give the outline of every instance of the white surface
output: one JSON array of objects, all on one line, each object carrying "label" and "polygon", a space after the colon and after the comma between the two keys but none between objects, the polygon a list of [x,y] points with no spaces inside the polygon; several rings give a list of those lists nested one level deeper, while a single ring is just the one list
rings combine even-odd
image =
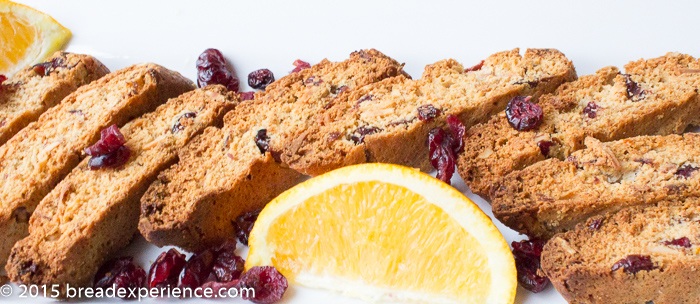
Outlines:
[{"label": "white surface", "polygon": [[[579,75],[589,74],[606,65],[621,66],[631,60],[655,57],[674,50],[700,57],[700,41],[695,37],[699,27],[694,13],[700,9],[700,2],[606,1],[540,1],[484,2],[430,1],[430,6],[417,1],[280,1],[137,1],[133,0],[105,1],[30,1],[19,1],[49,14],[73,32],[73,38],[66,50],[94,55],[113,70],[141,62],[154,62],[178,71],[191,79],[196,79],[195,59],[205,48],[219,48],[235,68],[242,83],[242,91],[251,90],[246,86],[247,73],[260,68],[270,68],[279,79],[293,69],[292,62],[298,58],[314,64],[324,58],[335,61],[344,60],[352,51],[364,48],[375,48],[406,64],[405,70],[418,79],[425,65],[446,58],[454,58],[469,67],[492,53],[517,47],[558,48],[574,62]],[[346,298],[323,291],[291,286],[285,296],[284,303],[362,303],[357,300]],[[123,254],[136,254],[139,263],[147,267],[163,249],[152,247],[139,238]],[[516,303],[566,303],[552,287],[536,296],[519,288]],[[456,188],[464,192],[491,217],[490,207],[480,198],[470,193],[459,177],[455,176],[453,183]],[[493,220],[509,242],[521,239],[516,233]]]}]

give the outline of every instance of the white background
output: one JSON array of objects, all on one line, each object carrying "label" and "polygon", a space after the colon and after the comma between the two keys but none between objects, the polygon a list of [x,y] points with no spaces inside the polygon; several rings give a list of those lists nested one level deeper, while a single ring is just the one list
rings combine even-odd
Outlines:
[{"label": "white background", "polygon": [[[405,70],[415,78],[419,78],[425,65],[447,58],[453,58],[470,67],[490,54],[519,47],[556,48],[565,53],[574,63],[579,75],[590,74],[607,65],[623,66],[627,61],[660,56],[670,51],[688,53],[696,57],[700,56],[699,21],[700,2],[694,1],[513,1],[509,2],[415,1],[245,1],[65,1],[20,1],[49,14],[74,33],[67,51],[92,54],[113,70],[142,62],[153,62],[178,71],[191,79],[196,79],[195,60],[205,48],[219,48],[235,68],[242,84],[242,91],[249,91],[246,81],[248,72],[261,68],[270,68],[279,79],[293,69],[292,62],[298,58],[314,64],[324,58],[334,61],[343,60],[353,51],[365,48],[375,48],[405,64]],[[283,303],[360,303],[362,302],[322,291],[290,286]],[[140,237],[122,254],[135,254],[138,262],[147,268],[162,250],[149,245]],[[546,291],[535,296],[519,288],[516,303],[566,303],[551,287]],[[482,199],[469,193],[459,177],[455,176],[453,185],[464,192],[490,215],[490,207]],[[520,239],[516,233],[495,221],[508,241]]]}]

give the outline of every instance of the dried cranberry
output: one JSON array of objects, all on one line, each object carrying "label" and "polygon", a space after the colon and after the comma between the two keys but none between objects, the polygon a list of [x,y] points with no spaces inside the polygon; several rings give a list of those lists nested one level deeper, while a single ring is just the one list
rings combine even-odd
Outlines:
[{"label": "dried cranberry", "polygon": [[264,90],[266,86],[275,81],[275,78],[272,72],[268,69],[260,69],[250,73],[248,76],[248,82],[249,86],[255,89],[259,89]]},{"label": "dried cranberry", "polygon": [[478,64],[464,70],[465,74],[467,72],[476,71],[480,70],[483,66],[484,64],[484,60],[483,60]]},{"label": "dried cranberry", "polygon": [[317,78],[316,76],[312,76],[308,78],[303,82],[306,84],[310,84],[314,86],[318,86],[319,84],[323,83],[323,80],[319,77]]},{"label": "dried cranberry", "polygon": [[213,84],[219,84],[225,86],[229,91],[239,92],[239,80],[230,72],[226,68],[226,61],[221,52],[216,49],[211,48],[206,50],[201,54],[196,62],[196,66],[198,71],[198,77],[197,81],[199,87],[202,87]]},{"label": "dried cranberry", "polygon": [[298,59],[296,60],[295,60],[293,64],[296,67],[289,73],[295,73],[300,71],[311,67],[311,65],[307,62]]},{"label": "dried cranberry", "polygon": [[615,271],[621,268],[628,274],[634,274],[643,270],[648,271],[658,268],[653,265],[650,256],[638,255],[628,255],[627,257],[622,259],[617,262],[611,267],[611,271]]},{"label": "dried cranberry", "polygon": [[98,156],[92,156],[88,161],[87,165],[90,170],[95,170],[105,168],[116,168],[126,163],[129,159],[131,155],[131,150],[126,146],[124,145],[119,147],[116,151],[106,154]]},{"label": "dried cranberry", "polygon": [[177,286],[179,276],[186,263],[187,263],[185,255],[173,248],[166,252],[161,253],[156,260],[151,266],[148,277],[149,285],[150,288],[158,288],[172,286]]},{"label": "dried cranberry", "polygon": [[361,103],[372,100],[374,96],[372,95],[366,95],[357,100],[353,106],[355,109],[359,108]]},{"label": "dried cranberry", "polygon": [[418,107],[417,109],[418,115],[418,119],[421,121],[429,121],[440,115],[441,111],[433,106],[434,105],[426,104],[428,105],[423,105]]},{"label": "dried cranberry", "polygon": [[0,75],[0,84],[1,84],[8,79],[5,75],[1,74]]},{"label": "dried cranberry", "polygon": [[85,149],[84,151],[87,155],[94,156],[99,156],[107,154],[116,151],[119,147],[124,145],[126,142],[125,138],[116,125],[111,125],[110,127],[106,128],[101,131],[101,137],[99,141],[93,145]]},{"label": "dried cranberry", "polygon": [[254,224],[262,210],[258,209],[253,211],[247,212],[242,214],[237,217],[235,223],[236,233],[239,241],[243,244],[247,246],[250,232],[253,228]]},{"label": "dried cranberry", "polygon": [[252,100],[254,99],[254,92],[242,92],[244,93],[240,93],[240,99],[241,101]]},{"label": "dried cranberry", "polygon": [[591,222],[588,226],[589,229],[598,230],[601,226],[603,221],[602,218],[599,218],[592,221]]},{"label": "dried cranberry", "polygon": [[554,143],[552,141],[546,140],[542,140],[537,143],[537,145],[542,155],[546,156],[545,157],[549,155],[550,150]]},{"label": "dried cranberry", "polygon": [[633,79],[632,81],[631,75],[627,74],[623,74],[626,80],[626,90],[628,98],[632,100],[641,98],[645,91],[641,89],[641,88]]},{"label": "dried cranberry", "polygon": [[198,287],[201,287],[208,279],[213,268],[215,257],[211,250],[207,249],[195,254],[189,259],[184,267],[179,280],[179,288],[189,288],[193,290]]},{"label": "dried cranberry", "polygon": [[239,279],[244,270],[245,261],[240,257],[235,254],[236,245],[236,241],[230,238],[213,250],[216,257],[213,265],[212,270],[218,282],[230,282]]},{"label": "dried cranberry", "polygon": [[677,169],[677,170],[674,174],[680,177],[682,177],[686,179],[690,178],[693,172],[699,170],[700,168],[700,167],[694,167],[689,164],[685,164]]},{"label": "dried cranberry", "polygon": [[585,114],[590,118],[596,118],[597,116],[598,105],[594,102],[589,102],[583,109],[583,113]]},{"label": "dried cranberry", "polygon": [[[238,288],[240,281],[238,280],[234,280],[229,282],[221,282],[211,281],[206,283],[202,286],[202,290],[211,289],[212,291],[212,297],[208,298],[216,298],[221,294],[226,294],[223,292],[233,288]],[[207,298],[205,295],[204,298]]]},{"label": "dried cranberry", "polygon": [[253,294],[253,297],[244,297],[244,299],[260,304],[268,304],[277,302],[282,298],[288,286],[287,279],[272,266],[255,266],[248,270],[241,278],[239,284],[239,288],[251,288],[255,291],[248,294]]},{"label": "dried cranberry", "polygon": [[428,140],[431,165],[437,169],[437,178],[442,181],[449,184],[452,176],[455,170],[455,154],[453,148],[453,140],[451,136],[441,128],[435,128],[429,131]]},{"label": "dried cranberry", "polygon": [[179,117],[171,129],[172,133],[176,133],[182,130],[184,130],[185,127],[180,123],[180,121],[183,117],[186,118],[194,119],[196,117],[196,113],[191,111],[185,113]]},{"label": "dried cranberry", "polygon": [[535,293],[543,291],[547,287],[549,280],[545,277],[538,275],[538,271],[540,270],[540,259],[545,242],[538,239],[534,239],[530,240],[525,240],[518,242],[512,242],[513,252],[515,258],[518,280],[522,287],[530,291]]},{"label": "dried cranberry", "polygon": [[260,129],[257,133],[255,137],[255,141],[256,145],[261,153],[264,154],[269,151],[273,157],[277,162],[281,162],[281,153],[277,151],[272,150],[269,145],[270,138],[267,134],[267,129]]},{"label": "dried cranberry", "polygon": [[687,237],[683,237],[681,238],[680,238],[664,242],[665,245],[670,246],[674,246],[672,245],[688,248],[692,247],[692,243],[690,241]]},{"label": "dried cranberry", "polygon": [[31,67],[32,70],[37,74],[43,77],[47,76],[53,72],[58,68],[61,67],[65,67],[65,63],[63,58],[57,57],[49,61],[37,64]]},{"label": "dried cranberry", "polygon": [[[116,289],[135,290],[146,286],[147,280],[145,270],[139,266],[135,265],[132,257],[123,257],[108,261],[99,269],[95,277],[94,284],[94,288],[105,289],[114,286]],[[127,291],[125,299],[135,298],[128,293]]]},{"label": "dried cranberry", "polygon": [[531,102],[531,96],[515,96],[508,104],[506,110],[506,114],[509,124],[515,129],[519,131],[528,131],[536,128],[543,122],[543,111],[540,105]]},{"label": "dried cranberry", "polygon": [[464,137],[466,133],[466,128],[462,122],[454,115],[446,115],[446,121],[448,125],[449,129],[452,134],[453,143],[452,144],[453,151],[456,153],[462,152],[464,148]]},{"label": "dried cranberry", "polygon": [[377,133],[381,131],[381,129],[376,127],[367,126],[363,126],[358,128],[351,134],[350,133],[349,140],[351,141],[356,145],[363,143],[364,141],[365,136]]}]

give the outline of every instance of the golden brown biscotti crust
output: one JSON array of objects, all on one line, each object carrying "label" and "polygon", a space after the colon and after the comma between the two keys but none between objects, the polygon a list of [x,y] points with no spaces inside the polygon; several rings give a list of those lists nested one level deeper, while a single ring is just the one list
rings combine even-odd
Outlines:
[{"label": "golden brown biscotti crust", "polygon": [[591,138],[586,139],[587,148],[572,153],[566,161],[551,159],[537,163],[525,169],[511,173],[502,179],[492,198],[493,214],[504,224],[522,233],[547,240],[557,233],[569,230],[593,216],[619,210],[626,207],[644,204],[652,204],[662,200],[671,200],[700,195],[700,133],[687,133],[683,135],[643,136],[603,143]]},{"label": "golden brown biscotti crust", "polygon": [[[673,303],[700,303],[700,290],[696,287],[700,278],[700,258],[697,253],[700,242],[700,200],[696,198],[688,198],[684,200],[664,202],[657,206],[643,208],[639,207],[625,209],[616,214],[593,218],[571,231],[557,235],[545,245],[542,255],[542,269],[558,291],[571,303],[632,303],[639,304],[654,303],[658,304]],[[613,265],[631,255],[637,255],[650,259],[652,270],[639,270],[635,273],[631,268],[617,267],[613,272]],[[672,244],[683,238],[688,238],[690,247]]]},{"label": "golden brown biscotti crust", "polygon": [[175,245],[194,251],[233,235],[234,229],[232,222],[240,213],[262,208],[269,201],[298,182],[302,175],[279,164],[279,150],[271,149],[263,152],[261,148],[270,137],[294,138],[295,133],[317,123],[317,117],[342,96],[357,88],[387,78],[405,74],[402,70],[403,65],[375,50],[363,50],[351,54],[349,59],[342,62],[332,62],[324,60],[308,69],[288,75],[269,85],[264,92],[256,93],[254,100],[245,101],[224,117],[224,128],[210,128],[180,151],[180,162],[162,173],[149,189],[142,199],[142,212],[139,228],[148,241],[158,245]]},{"label": "golden brown biscotti crust", "polygon": [[55,62],[57,66],[40,74],[30,66],[20,71],[3,83],[0,92],[0,146],[31,122],[37,120],[40,115],[50,108],[56,105],[65,97],[80,87],[100,78],[110,72],[108,68],[95,58],[88,55],[75,54],[58,51],[48,58],[46,62]]},{"label": "golden brown biscotti crust", "polygon": [[[368,162],[385,162],[420,168],[425,171],[432,170],[428,157],[427,134],[431,128],[446,127],[445,116],[454,114],[467,126],[486,121],[490,116],[504,109],[508,101],[514,96],[525,94],[537,96],[552,92],[559,84],[576,79],[575,69],[569,60],[559,51],[550,49],[529,49],[521,56],[518,49],[492,55],[482,62],[482,66],[475,70],[466,69],[454,60],[444,60],[426,67],[422,78],[416,81],[403,77],[394,77],[360,89],[340,97],[324,115],[320,116],[321,122],[299,132],[294,139],[272,137],[271,143],[275,149],[282,149],[282,160],[296,170],[309,175],[318,175],[343,166]],[[419,107],[433,107],[440,113],[429,120],[418,116]]]},{"label": "golden brown biscotti crust", "polygon": [[[571,153],[584,147],[584,139],[590,136],[604,142],[642,135],[665,135],[683,132],[688,125],[700,123],[700,101],[697,90],[700,85],[700,62],[691,56],[673,53],[661,57],[629,63],[625,67],[628,74],[620,74],[618,69],[611,67],[601,69],[594,75],[581,76],[577,81],[564,84],[553,94],[545,95],[537,99],[544,112],[544,121],[537,129],[529,131],[517,131],[509,125],[505,113],[501,113],[486,123],[477,125],[467,131],[465,151],[459,155],[457,163],[459,173],[473,192],[485,197],[489,197],[499,179],[511,172],[522,169],[546,158],[564,159]],[[552,143],[547,155],[539,148],[540,143]],[[628,89],[638,87],[641,94],[632,95]]]},{"label": "golden brown biscotti crust", "polygon": [[95,142],[99,138],[101,130],[113,124],[122,125],[133,118],[150,111],[171,98],[194,88],[193,83],[179,74],[154,64],[140,64],[114,72],[80,88],[66,97],[59,105],[48,110],[35,122],[23,129],[0,148],[0,176],[6,178],[0,186],[0,262],[5,263],[14,243],[27,235],[29,217],[44,196],[79,163],[83,149]]},{"label": "golden brown biscotti crust", "polygon": [[76,287],[90,286],[93,278],[100,265],[115,252],[125,247],[137,230],[140,207],[139,200],[159,172],[177,162],[177,150],[208,126],[221,124],[225,113],[238,103],[238,94],[228,91],[222,86],[216,85],[189,92],[172,99],[155,110],[127,123],[121,130],[127,140],[126,145],[132,152],[130,160],[120,167],[91,170],[87,167],[88,158],[84,160],[42,200],[30,220],[30,235],[16,244],[13,249],[6,268],[13,282],[29,285],[58,284],[64,295],[66,283]]}]

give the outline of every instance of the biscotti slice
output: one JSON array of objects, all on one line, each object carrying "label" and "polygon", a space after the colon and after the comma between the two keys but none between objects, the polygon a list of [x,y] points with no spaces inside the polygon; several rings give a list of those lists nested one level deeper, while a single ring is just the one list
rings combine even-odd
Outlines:
[{"label": "biscotti slice", "polygon": [[59,51],[45,62],[22,70],[4,82],[0,88],[0,145],[2,145],[20,130],[32,122],[37,120],[40,115],[50,108],[58,104],[64,97],[73,92],[79,87],[87,84],[109,73],[108,69],[99,61],[91,56],[68,53]]},{"label": "biscotti slice", "polygon": [[700,290],[697,286],[700,280],[700,198],[688,198],[684,200],[664,202],[654,207],[625,209],[614,215],[593,218],[569,232],[557,235],[545,245],[541,258],[541,267],[556,289],[571,303],[614,303],[657,304],[700,303]]},{"label": "biscotti slice", "polygon": [[573,153],[566,160],[550,159],[535,164],[522,170],[513,172],[501,179],[492,199],[493,214],[504,224],[517,231],[546,240],[557,233],[573,229],[577,225],[596,215],[619,210],[631,206],[655,203],[659,201],[700,195],[700,133],[687,133],[683,135],[651,136],[642,136],[604,143],[592,138],[586,140],[587,148]]},{"label": "biscotti slice", "polygon": [[343,166],[368,162],[394,163],[419,168],[425,171],[431,171],[427,141],[428,132],[433,128],[446,126],[446,115],[455,115],[467,126],[486,121],[491,115],[503,110],[512,97],[525,94],[537,96],[551,92],[562,83],[576,79],[574,67],[561,52],[550,49],[529,49],[521,56],[518,49],[492,55],[475,67],[465,69],[462,65],[453,60],[444,60],[426,67],[422,78],[416,81],[403,77],[396,77],[353,91],[335,101],[317,124],[305,129],[287,129],[287,134],[271,136],[271,148],[282,152],[281,159],[292,168],[309,175],[318,175]]},{"label": "biscotti slice", "polygon": [[150,111],[171,98],[194,88],[193,83],[179,74],[154,64],[140,64],[107,75],[81,88],[67,96],[60,104],[50,109],[8,141],[5,145],[0,146],[0,176],[4,177],[0,189],[0,264],[5,262],[14,243],[27,235],[28,220],[37,205],[47,193],[79,163],[83,149],[95,142],[99,138],[101,130],[113,124],[122,125],[133,118]]},{"label": "biscotti slice", "polygon": [[115,252],[123,248],[138,231],[137,227],[140,211],[140,198],[160,171],[177,162],[177,150],[210,125],[220,125],[226,112],[232,109],[238,101],[238,95],[218,85],[189,92],[172,99],[152,112],[144,115],[126,124],[121,130],[127,141],[125,145],[131,150],[131,158],[121,167],[92,170],[88,167],[88,159],[84,160],[41,201],[30,220],[29,235],[14,246],[6,267],[9,276],[15,283],[43,285],[60,284],[62,292],[67,283],[74,287],[89,286],[100,265]]},{"label": "biscotti slice", "polygon": [[290,129],[304,129],[319,122],[315,118],[339,97],[357,88],[386,78],[403,74],[401,64],[375,50],[354,52],[347,61],[334,63],[325,60],[309,68],[282,78],[268,86],[264,92],[257,93],[254,100],[245,101],[226,115],[224,128],[209,128],[181,151],[179,163],[164,171],[152,185],[142,199],[142,214],[138,228],[148,241],[159,246],[174,245],[194,251],[233,235],[235,218],[241,213],[259,209],[276,196],[299,181],[301,174],[279,164],[279,151],[269,148],[269,138]]},{"label": "biscotti slice", "polygon": [[594,75],[583,76],[576,81],[562,85],[554,94],[541,96],[538,101],[543,111],[543,120],[537,128],[527,131],[519,131],[511,127],[504,112],[485,123],[475,126],[466,132],[464,152],[459,155],[457,163],[458,172],[473,192],[485,197],[490,195],[498,179],[513,171],[522,169],[546,158],[564,159],[571,153],[584,147],[584,139],[590,136],[604,142],[641,135],[665,135],[683,132],[689,124],[700,123],[700,100],[697,92],[700,85],[700,62],[688,55],[670,53],[662,57],[629,63],[625,67],[627,74],[622,74],[614,67],[603,68]]}]

